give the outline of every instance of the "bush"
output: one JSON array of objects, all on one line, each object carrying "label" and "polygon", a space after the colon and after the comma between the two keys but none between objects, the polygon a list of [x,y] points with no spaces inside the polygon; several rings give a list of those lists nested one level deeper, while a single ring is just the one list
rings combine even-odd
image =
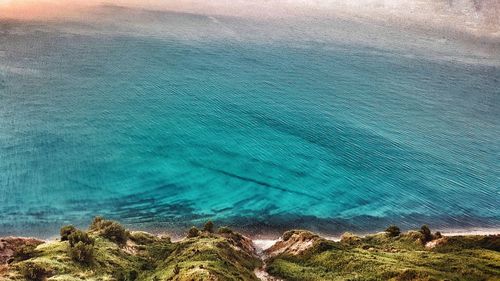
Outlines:
[{"label": "bush", "polygon": [[84,242],[80,241],[73,246],[69,248],[69,256],[75,261],[82,263],[90,264],[93,258],[93,253],[94,249],[93,244],[85,244]]},{"label": "bush", "polygon": [[423,241],[424,243],[432,240],[432,235],[430,230],[428,226],[427,225],[423,225],[420,230],[419,232],[423,235]]},{"label": "bush", "polygon": [[434,234],[434,239],[439,239],[443,237],[441,233],[439,231]]},{"label": "bush", "polygon": [[94,241],[86,232],[80,230],[76,230],[68,236],[68,242],[69,240],[70,247],[74,247],[78,242],[82,242],[84,244],[89,245],[93,245]]},{"label": "bush", "polygon": [[71,234],[76,231],[76,229],[75,227],[71,225],[66,225],[68,226],[63,226],[60,230],[61,241],[67,241],[70,234]]},{"label": "bush", "polygon": [[47,275],[49,275],[49,272],[43,267],[35,263],[29,262],[30,263],[25,263],[21,265],[19,270],[22,275],[26,280],[35,281],[40,281],[44,280]]},{"label": "bush", "polygon": [[218,229],[218,233],[221,234],[232,234],[233,232],[230,228],[226,227],[221,227]]},{"label": "bush", "polygon": [[194,226],[189,229],[187,237],[189,238],[196,237],[199,235],[199,230],[195,227]]},{"label": "bush", "polygon": [[79,230],[75,230],[68,236],[69,246],[68,253],[71,258],[75,261],[82,263],[90,263],[92,260],[94,247],[94,241],[86,232]]},{"label": "bush", "polygon": [[203,231],[211,233],[215,232],[214,231],[214,226],[213,222],[209,220],[209,221],[206,222],[204,226]]},{"label": "bush", "polygon": [[102,224],[107,221],[102,217],[98,216],[95,216],[89,228],[91,229],[89,230],[98,230],[102,228]]},{"label": "bush", "polygon": [[101,235],[102,236],[106,238],[119,244],[125,244],[128,238],[128,234],[124,227],[119,224],[115,222],[112,222],[112,223],[102,230]]},{"label": "bush", "polygon": [[401,233],[400,228],[394,225],[390,225],[385,231],[389,237],[396,237],[400,235]]},{"label": "bush", "polygon": [[125,244],[128,238],[129,234],[122,225],[118,223],[113,221],[107,220],[101,217],[95,217],[90,227],[90,230],[98,232],[100,236],[104,237],[111,241],[115,242],[122,245]]}]

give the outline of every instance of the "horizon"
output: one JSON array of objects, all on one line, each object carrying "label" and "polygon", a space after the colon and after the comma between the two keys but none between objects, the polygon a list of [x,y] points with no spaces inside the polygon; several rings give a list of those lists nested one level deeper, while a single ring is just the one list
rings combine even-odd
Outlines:
[{"label": "horizon", "polygon": [[91,9],[105,5],[110,5],[164,11],[186,12],[196,14],[230,16],[283,20],[287,18],[320,17],[341,17],[378,22],[384,22],[390,25],[397,26],[405,22],[401,27],[415,25],[430,29],[453,30],[476,36],[484,36],[496,40],[500,40],[500,2],[493,0],[487,0],[475,1],[471,0],[447,1],[417,0],[367,0],[345,1],[309,1],[305,0],[271,1],[254,1],[248,0],[230,1],[220,0],[207,2],[202,0],[163,1],[159,0],[140,1],[134,0],[103,1],[99,0],[85,1],[50,0],[43,1],[25,0],[11,0],[0,2],[0,19],[44,20],[53,19],[75,19],[83,14],[92,13]]}]

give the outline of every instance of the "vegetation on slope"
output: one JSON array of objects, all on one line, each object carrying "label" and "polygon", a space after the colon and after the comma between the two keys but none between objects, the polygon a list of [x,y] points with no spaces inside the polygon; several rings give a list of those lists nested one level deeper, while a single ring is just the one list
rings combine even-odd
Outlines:
[{"label": "vegetation on slope", "polygon": [[[0,265],[0,281],[39,280],[75,281],[86,280],[118,281],[215,280],[258,280],[253,271],[264,263],[257,257],[251,240],[225,227],[215,230],[214,224],[209,221],[200,229],[194,227],[189,230],[185,239],[174,243],[167,237],[157,236],[144,232],[129,232],[118,223],[96,217],[86,232],[69,225],[61,228],[59,241],[43,242],[35,239],[15,238],[0,239],[0,256],[9,266]],[[268,272],[276,277],[291,281],[296,280],[500,280],[500,235],[486,236],[466,236],[444,237],[439,233],[432,233],[426,225],[419,230],[402,233],[397,226],[390,226],[382,233],[361,237],[348,233],[344,234],[339,242],[328,240],[308,231],[294,230],[286,232],[278,242],[264,252],[264,259]]]},{"label": "vegetation on slope", "polygon": [[401,233],[397,227],[392,226],[382,233],[360,237],[350,234],[344,234],[340,242],[335,242],[324,239],[307,231],[293,231],[285,233],[281,241],[266,251],[268,258],[266,262],[268,272],[273,275],[288,280],[423,280],[500,280],[500,236],[466,236],[444,237],[439,233],[431,234],[429,229],[426,225],[419,231]]},{"label": "vegetation on slope", "polygon": [[173,244],[168,237],[159,237],[143,232],[129,232],[117,223],[96,217],[87,232],[68,226],[62,228],[60,241],[47,242],[31,248],[29,253],[20,258],[11,261],[7,271],[0,273],[0,280],[4,281],[11,280],[54,280],[67,281],[90,280],[109,280],[122,281],[149,280],[258,280],[253,273],[253,269],[260,266],[260,261],[254,254],[254,250],[250,240],[232,231],[225,231],[220,234],[214,232],[212,223],[207,224],[204,231],[197,231],[196,235]]}]

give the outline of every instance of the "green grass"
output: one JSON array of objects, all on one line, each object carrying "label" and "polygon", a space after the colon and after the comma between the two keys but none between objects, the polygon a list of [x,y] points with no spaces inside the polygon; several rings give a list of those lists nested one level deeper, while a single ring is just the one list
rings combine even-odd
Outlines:
[{"label": "green grass", "polygon": [[28,266],[42,268],[44,273],[41,279],[67,281],[90,280],[130,281],[139,280],[187,280],[257,280],[253,272],[255,268],[260,266],[261,262],[252,252],[239,247],[246,243],[242,236],[236,233],[216,234],[201,232],[199,236],[172,243],[169,238],[158,237],[142,232],[127,233],[128,241],[116,241],[102,236],[99,230],[93,229],[87,233],[94,239],[93,259],[87,264],[72,260],[68,253],[70,245],[68,241],[55,241],[41,244],[34,251],[29,259],[15,262],[9,266],[9,270],[5,273],[0,274],[0,280],[7,281],[27,280],[22,274],[22,269]]},{"label": "green grass", "polygon": [[[297,280],[500,280],[500,257],[498,237],[473,237],[469,236],[444,238],[434,249],[426,249],[424,245],[419,239],[419,235],[414,233],[408,233],[391,239],[385,234],[378,234],[356,239],[350,236],[340,242],[327,242],[333,245],[329,249],[314,247],[297,255],[281,254],[267,261],[269,273],[290,281]],[[323,239],[319,238],[314,244],[324,243]]]},{"label": "green grass", "polygon": [[208,234],[205,236],[186,239],[177,243],[175,248],[170,256],[159,265],[160,270],[155,271],[151,280],[155,277],[159,280],[208,280],[212,279],[223,280],[257,280],[252,271],[260,265],[260,260],[246,252],[237,250],[232,242],[225,237],[213,234]]},{"label": "green grass", "polygon": [[[6,271],[0,267],[0,281],[14,281],[27,280],[22,274],[33,276],[31,280],[66,281],[80,281],[84,280],[99,281],[157,281],[176,280],[181,281],[204,280],[235,280],[252,281],[257,280],[253,270],[262,266],[263,262],[255,255],[251,241],[241,235],[223,227],[217,234],[206,231],[199,232],[194,236],[174,243],[167,237],[159,237],[143,232],[123,232],[121,226],[114,225],[113,229],[127,237],[126,241],[114,239],[116,235],[108,235],[94,224],[93,228],[87,232],[93,242],[93,257],[89,263],[74,261],[69,254],[70,245],[68,241],[56,241],[40,244],[35,249],[23,256],[26,260],[15,260]],[[384,233],[360,237],[350,234],[344,234],[340,242],[328,241],[313,233],[298,230],[285,232],[281,243],[270,249],[271,253],[283,247],[290,250],[272,256],[266,260],[267,269],[270,274],[290,281],[341,280],[392,280],[396,281],[415,280],[500,280],[500,236],[468,236],[446,237],[434,241],[435,247],[428,249],[422,241],[423,235],[418,232],[410,232],[392,237]],[[111,224],[101,220],[100,224],[107,227]],[[35,274],[42,270],[42,274]],[[305,246],[286,248],[292,246]]]}]

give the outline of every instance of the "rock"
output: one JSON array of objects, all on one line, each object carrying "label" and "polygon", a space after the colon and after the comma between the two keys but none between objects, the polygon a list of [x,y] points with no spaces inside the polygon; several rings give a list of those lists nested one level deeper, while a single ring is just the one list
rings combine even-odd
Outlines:
[{"label": "rock", "polygon": [[0,265],[5,264],[13,257],[15,253],[25,246],[37,246],[45,242],[34,238],[11,237],[0,238]]},{"label": "rock", "polygon": [[351,233],[347,232],[345,232],[341,237],[341,242],[346,244],[353,245],[357,244],[361,242],[361,238]]},{"label": "rock", "polygon": [[298,255],[314,246],[314,243],[323,239],[321,237],[308,231],[298,230],[290,231],[284,233],[281,239],[268,249],[264,251],[265,255],[269,257],[273,257],[278,255],[284,253],[292,255]]},{"label": "rock", "polygon": [[446,243],[446,238],[443,237],[441,238],[430,241],[425,244],[425,247],[428,249],[432,249],[436,247],[437,246],[442,245]]}]

